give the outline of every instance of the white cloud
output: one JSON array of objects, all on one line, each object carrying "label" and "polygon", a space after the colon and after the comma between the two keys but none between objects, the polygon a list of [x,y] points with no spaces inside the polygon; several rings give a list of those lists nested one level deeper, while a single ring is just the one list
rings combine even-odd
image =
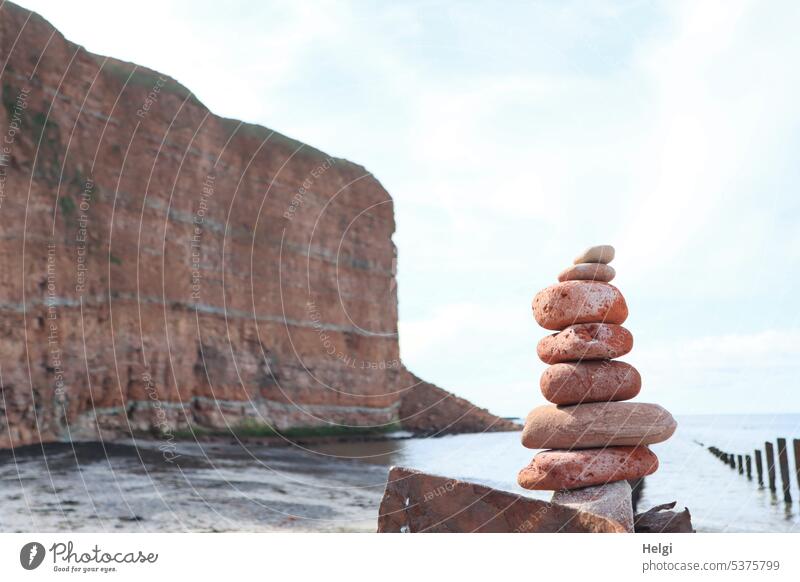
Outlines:
[{"label": "white cloud", "polygon": [[685,413],[746,412],[758,413],[791,412],[795,410],[796,379],[800,373],[800,331],[772,329],[748,334],[733,334],[680,339],[634,350],[628,360],[635,365],[644,378],[641,399],[660,402],[677,412]]},{"label": "white cloud", "polygon": [[[734,249],[741,240],[741,232],[734,229],[721,230],[722,219],[733,219],[745,226],[772,193],[755,191],[748,182],[759,168],[769,164],[770,155],[786,145],[786,129],[798,122],[796,103],[800,96],[800,77],[783,57],[799,53],[800,43],[796,35],[771,27],[787,6],[769,12],[768,27],[758,15],[764,13],[763,3],[741,2],[692,2],[672,4],[673,35],[650,43],[636,55],[636,63],[652,95],[651,111],[645,123],[635,186],[638,192],[631,200],[635,210],[620,244],[632,253],[628,266],[640,270],[641,276],[658,267],[658,262],[683,259],[712,232],[717,237],[722,234]],[[727,210],[734,204],[736,212],[732,216]],[[788,11],[798,17],[796,7]]]}]

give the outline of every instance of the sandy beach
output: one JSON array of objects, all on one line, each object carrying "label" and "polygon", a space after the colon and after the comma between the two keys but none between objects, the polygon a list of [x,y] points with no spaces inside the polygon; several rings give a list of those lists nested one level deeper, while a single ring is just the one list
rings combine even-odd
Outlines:
[{"label": "sandy beach", "polygon": [[87,531],[156,532],[179,531],[206,532],[241,531],[375,531],[377,510],[385,483],[386,467],[332,458],[284,446],[240,446],[234,442],[178,443],[175,462],[167,462],[157,448],[158,442],[138,440],[136,444],[75,443],[45,445],[44,450],[36,445],[17,450],[0,452],[0,530],[8,532],[76,532]]}]

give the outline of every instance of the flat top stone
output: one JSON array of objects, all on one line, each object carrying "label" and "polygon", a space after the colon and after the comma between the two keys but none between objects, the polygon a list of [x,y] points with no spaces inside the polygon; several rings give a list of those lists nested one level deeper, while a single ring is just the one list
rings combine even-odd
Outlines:
[{"label": "flat top stone", "polygon": [[614,247],[610,245],[596,245],[588,248],[576,257],[573,262],[574,264],[589,263],[597,263],[608,264],[614,259],[615,251]]}]

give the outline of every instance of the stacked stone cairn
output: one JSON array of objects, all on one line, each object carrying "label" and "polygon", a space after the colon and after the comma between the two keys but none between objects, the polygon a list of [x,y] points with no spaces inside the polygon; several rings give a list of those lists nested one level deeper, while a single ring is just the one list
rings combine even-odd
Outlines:
[{"label": "stacked stone cairn", "polygon": [[532,303],[534,316],[539,325],[556,333],[543,338],[537,345],[538,357],[548,365],[540,380],[541,393],[552,404],[534,408],[527,417],[522,436],[522,445],[532,449],[542,449],[518,475],[518,482],[523,488],[535,490],[556,490],[553,501],[569,505],[603,504],[610,498],[616,506],[605,509],[632,530],[629,481],[654,473],[659,461],[647,445],[665,441],[675,432],[676,422],[668,412],[657,404],[626,402],[638,395],[642,379],[634,367],[617,359],[629,353],[633,346],[633,336],[621,325],[628,317],[628,308],[621,292],[610,283],[616,272],[609,264],[615,255],[614,247],[603,245],[589,248],[574,260],[574,264],[559,274],[559,282],[539,292]]}]

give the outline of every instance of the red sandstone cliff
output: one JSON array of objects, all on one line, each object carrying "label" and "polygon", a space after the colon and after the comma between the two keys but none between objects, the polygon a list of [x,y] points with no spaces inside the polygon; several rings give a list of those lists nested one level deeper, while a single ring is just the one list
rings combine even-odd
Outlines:
[{"label": "red sandstone cliff", "polygon": [[393,201],[380,183],[361,166],[328,155],[268,129],[214,116],[182,85],[151,70],[90,53],[68,41],[39,16],[6,2],[0,10],[0,77],[2,93],[0,175],[0,447],[63,439],[111,438],[141,431],[169,431],[189,425],[216,428],[259,422],[281,430],[292,427],[401,425],[421,433],[514,429],[513,425],[409,374],[398,358]]}]

